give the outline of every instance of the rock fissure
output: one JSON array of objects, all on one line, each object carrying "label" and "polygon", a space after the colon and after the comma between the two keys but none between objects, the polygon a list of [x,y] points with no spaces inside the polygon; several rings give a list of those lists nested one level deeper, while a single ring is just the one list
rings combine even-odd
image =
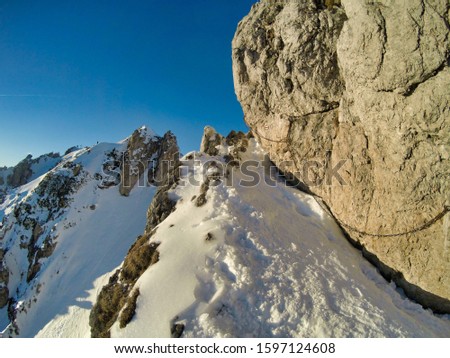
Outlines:
[{"label": "rock fissure", "polygon": [[427,81],[437,76],[444,70],[448,67],[449,67],[450,59],[450,55],[448,58],[444,60],[440,66],[433,72],[426,76],[425,76],[423,80],[419,82],[413,84],[408,87],[403,94],[403,96],[408,97],[414,94],[416,90],[419,86],[423,84]]},{"label": "rock fissure", "polygon": [[386,52],[386,46],[388,39],[386,27],[386,22],[381,9],[377,7],[377,13],[379,17],[381,22],[380,26],[381,38],[382,47],[380,55],[380,60],[377,67],[377,71],[375,77],[374,75],[374,79],[380,75],[383,68]]}]

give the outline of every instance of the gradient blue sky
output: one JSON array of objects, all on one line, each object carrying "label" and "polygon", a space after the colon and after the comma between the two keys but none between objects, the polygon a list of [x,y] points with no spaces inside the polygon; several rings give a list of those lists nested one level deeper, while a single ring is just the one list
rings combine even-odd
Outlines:
[{"label": "gradient blue sky", "polygon": [[240,106],[234,94],[231,65],[231,41],[238,23],[249,11],[255,0],[156,0],[100,1],[0,0],[0,166],[15,164],[30,152],[35,156],[51,151],[64,151],[72,145],[91,145],[99,141],[117,142],[145,123],[160,134],[170,129],[177,135],[182,151],[198,149],[204,125],[210,124],[226,135],[231,129],[246,130]]}]

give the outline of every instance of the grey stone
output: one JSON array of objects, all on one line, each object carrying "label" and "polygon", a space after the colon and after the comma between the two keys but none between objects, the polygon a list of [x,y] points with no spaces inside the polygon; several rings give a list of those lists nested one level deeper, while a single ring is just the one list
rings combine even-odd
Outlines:
[{"label": "grey stone", "polygon": [[147,135],[147,131],[145,127],[139,129],[134,131],[128,141],[127,150],[124,155],[123,162],[121,169],[121,180],[119,189],[120,195],[128,196],[136,184],[140,181],[140,185],[146,185],[146,173],[149,168],[151,159],[159,149],[159,138],[149,138]]},{"label": "grey stone", "polygon": [[204,133],[202,139],[200,147],[200,152],[213,156],[215,156],[219,154],[218,146],[223,145],[225,141],[224,137],[218,133],[216,131],[213,127],[207,126],[204,129]]},{"label": "grey stone", "polygon": [[321,197],[354,243],[360,246],[367,257],[379,267],[383,273],[403,287],[408,295],[438,312],[450,312],[450,263],[449,216],[445,211],[450,202],[449,160],[450,116],[450,3],[446,0],[359,1],[343,0],[342,4],[316,1],[263,1],[252,7],[250,13],[240,22],[233,41],[233,70],[236,94],[243,108],[246,122],[271,159],[284,171],[292,173],[304,183],[309,191]]}]

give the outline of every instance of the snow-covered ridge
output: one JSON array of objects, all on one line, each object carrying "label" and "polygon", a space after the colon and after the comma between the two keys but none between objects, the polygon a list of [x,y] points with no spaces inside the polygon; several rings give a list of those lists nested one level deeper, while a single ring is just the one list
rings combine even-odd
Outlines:
[{"label": "snow-covered ridge", "polygon": [[[200,152],[191,152],[179,159],[175,136],[168,132],[161,138],[141,129],[120,143],[103,143],[67,153],[56,167],[32,181],[13,190],[0,206],[2,225],[0,233],[0,295],[7,300],[0,310],[0,329],[4,337],[87,337],[92,336],[137,337],[450,337],[450,316],[436,315],[408,299],[392,284],[387,282],[345,238],[335,222],[312,197],[288,185],[251,135],[233,132],[225,138],[209,127],[205,132]],[[133,161],[151,163],[138,173],[153,178],[162,178],[159,188],[141,184],[140,177],[125,195],[121,195],[122,176],[135,165]],[[242,170],[249,162],[251,171]],[[162,165],[172,160],[172,166]]]},{"label": "snow-covered ridge", "polygon": [[[129,149],[129,140],[118,143],[100,143],[94,146],[71,151],[61,158],[56,166],[28,183],[10,191],[0,208],[0,219],[2,223],[0,234],[0,330],[4,336],[30,337],[42,334],[57,327],[58,335],[83,337],[90,335],[88,322],[89,312],[98,290],[116,267],[123,259],[130,245],[145,228],[146,212],[156,189],[150,186],[136,186],[126,198],[119,193],[122,161]],[[151,131],[146,131],[142,135],[145,142]],[[68,329],[73,324],[80,328],[76,331]],[[39,162],[41,170],[45,170],[45,162]]]},{"label": "snow-covered ridge", "polygon": [[[318,204],[313,197],[286,185],[283,177],[272,171],[270,177],[276,185],[268,185],[268,180],[259,180],[256,185],[241,185],[248,182],[248,177],[238,169],[235,161],[259,163],[253,170],[261,178],[267,178],[270,164],[260,147],[253,139],[240,135],[225,138],[211,131],[205,135],[202,147],[215,155],[193,151],[182,158],[181,176],[176,186],[168,189],[168,196],[177,202],[175,210],[171,209],[168,216],[152,230],[148,243],[157,247],[158,257],[139,278],[128,292],[133,298],[117,315],[117,320],[110,329],[111,337],[364,337],[445,337],[450,335],[450,321],[448,316],[438,316],[406,298],[395,285],[386,281],[345,238],[336,223]],[[128,319],[124,322],[119,321],[124,314]]]},{"label": "snow-covered ridge", "polygon": [[34,180],[54,168],[62,159],[59,153],[48,153],[33,159],[32,155],[29,155],[15,166],[13,167],[4,167],[0,168],[0,203],[2,203],[7,195],[11,190]]}]

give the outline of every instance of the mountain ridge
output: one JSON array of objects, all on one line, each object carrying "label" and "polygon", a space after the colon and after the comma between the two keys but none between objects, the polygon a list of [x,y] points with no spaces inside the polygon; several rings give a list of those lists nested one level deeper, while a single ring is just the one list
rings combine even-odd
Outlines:
[{"label": "mountain ridge", "polygon": [[[145,214],[154,192],[153,186],[137,185],[127,194],[133,198],[127,201],[125,196],[119,193],[121,170],[126,162],[125,154],[134,150],[128,139],[118,143],[100,143],[91,147],[76,150],[66,154],[54,168],[28,183],[11,191],[0,206],[2,225],[0,233],[1,253],[0,285],[1,301],[0,313],[3,330],[10,323],[4,334],[34,336],[42,329],[46,319],[51,322],[51,315],[71,307],[63,307],[68,302],[80,300],[82,307],[90,304],[85,292],[92,287],[89,279],[98,279],[100,272],[109,271],[119,264],[129,246],[145,225]],[[160,138],[153,133],[149,134],[141,128],[133,134],[142,137],[144,142],[150,142],[149,138]],[[52,300],[53,294],[59,299],[52,309],[41,309]],[[55,285],[65,292],[51,292]],[[81,315],[84,311],[75,305],[73,309]],[[110,258],[102,254],[102,250],[109,251]],[[80,281],[72,287],[70,282]],[[87,276],[83,277],[79,272],[85,272]],[[63,268],[70,262],[69,268]]]},{"label": "mountain ridge", "polygon": [[[301,336],[322,337],[438,337],[450,335],[450,318],[446,315],[437,316],[406,298],[393,284],[389,284],[347,241],[333,218],[320,207],[313,197],[294,188],[271,162],[251,133],[231,132],[226,138],[210,127],[205,127],[200,152],[191,152],[181,157],[173,134],[169,132],[162,137],[152,135],[149,139],[138,129],[125,141],[115,144],[102,143],[70,153],[49,173],[17,189],[0,208],[2,213],[0,287],[9,289],[7,304],[0,309],[0,320],[4,337],[289,337]],[[152,163],[154,159],[153,139],[160,144],[157,166],[146,166],[126,196],[120,193],[121,177],[125,163],[133,158],[123,153],[147,154],[138,158]],[[64,185],[64,195],[47,195],[55,188],[57,193],[66,182],[54,178],[64,178],[71,185]],[[142,150],[144,141],[153,150]],[[131,141],[133,135],[144,139]]]}]

